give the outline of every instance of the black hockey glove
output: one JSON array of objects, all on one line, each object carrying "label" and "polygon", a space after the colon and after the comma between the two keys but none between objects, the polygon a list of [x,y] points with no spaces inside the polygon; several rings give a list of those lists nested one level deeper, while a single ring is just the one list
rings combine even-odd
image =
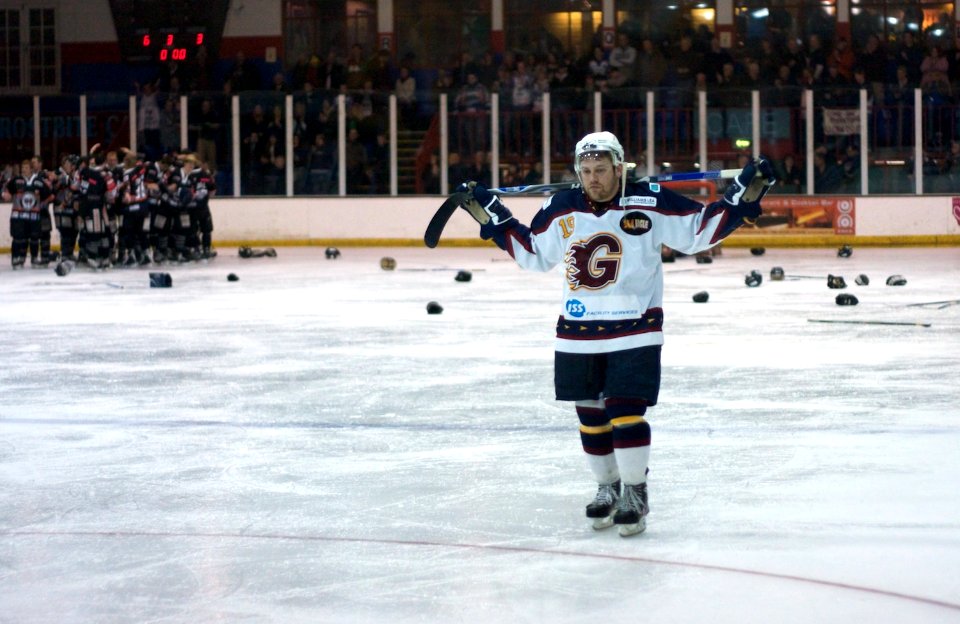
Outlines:
[{"label": "black hockey glove", "polygon": [[760,201],[766,193],[776,182],[776,176],[771,164],[767,159],[753,159],[742,171],[741,174],[730,182],[724,194],[724,201],[736,208],[735,212],[744,218],[753,219],[757,218],[761,212]]},{"label": "black hockey glove", "polygon": [[[489,226],[496,227],[504,224],[514,218],[512,214],[503,204],[497,196],[493,194],[483,185],[473,181],[462,184],[456,188],[456,193],[467,193],[468,199],[462,206],[481,226]],[[481,232],[483,235],[483,227]]]}]

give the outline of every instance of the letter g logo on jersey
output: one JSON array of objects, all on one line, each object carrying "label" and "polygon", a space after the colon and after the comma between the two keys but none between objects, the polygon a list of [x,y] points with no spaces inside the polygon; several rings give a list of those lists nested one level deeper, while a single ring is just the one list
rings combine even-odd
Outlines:
[{"label": "letter g logo on jersey", "polygon": [[586,310],[584,304],[580,301],[575,299],[571,299],[566,302],[566,311],[568,315],[574,318],[580,318],[584,316]]}]

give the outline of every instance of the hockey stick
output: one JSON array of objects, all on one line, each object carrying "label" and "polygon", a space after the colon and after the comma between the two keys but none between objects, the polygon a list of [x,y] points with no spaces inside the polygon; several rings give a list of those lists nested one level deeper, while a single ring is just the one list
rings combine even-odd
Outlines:
[{"label": "hockey stick", "polygon": [[[687,181],[696,181],[734,178],[741,173],[743,169],[726,169],[698,172],[691,172],[671,173],[630,179],[626,182],[635,183],[640,182],[657,183]],[[488,189],[492,194],[501,195],[520,195],[544,193],[571,189],[580,186],[579,180],[567,182],[495,188]]]},{"label": "hockey stick", "polygon": [[[469,199],[468,193],[456,192],[446,199],[431,219],[424,234],[424,244],[430,248],[435,248],[439,242],[440,237],[444,228],[456,209]],[[651,182],[655,183],[677,181],[690,181],[734,178],[741,173],[743,169],[726,169],[698,172],[689,172],[666,174],[645,177],[631,180],[631,182]],[[507,196],[554,192],[580,187],[580,182],[569,182],[496,188],[488,189],[493,194]],[[624,163],[630,166],[634,163]]]},{"label": "hockey stick", "polygon": [[855,324],[874,325],[899,326],[908,326],[929,327],[933,326],[929,323],[915,322],[881,321],[857,320],[839,320],[817,319],[808,319],[808,322],[821,323]]},{"label": "hockey stick", "polygon": [[937,309],[943,309],[950,306],[955,305],[960,305],[960,299],[956,299],[954,300],[948,300],[929,302],[922,303],[906,304],[905,308],[906,307],[918,307],[937,306]]}]

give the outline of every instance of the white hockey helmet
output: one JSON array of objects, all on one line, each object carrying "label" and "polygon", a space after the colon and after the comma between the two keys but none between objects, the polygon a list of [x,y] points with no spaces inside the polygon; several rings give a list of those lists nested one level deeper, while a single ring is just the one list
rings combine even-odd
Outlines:
[{"label": "white hockey helmet", "polygon": [[624,159],[624,150],[617,138],[612,132],[604,131],[587,134],[576,144],[574,164],[576,172],[579,176],[581,160],[584,156],[601,152],[609,152],[614,166],[615,167],[623,163]]}]

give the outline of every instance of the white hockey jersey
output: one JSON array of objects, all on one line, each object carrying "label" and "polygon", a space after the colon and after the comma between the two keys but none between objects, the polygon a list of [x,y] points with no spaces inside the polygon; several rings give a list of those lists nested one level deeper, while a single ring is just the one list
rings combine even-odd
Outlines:
[{"label": "white hockey jersey", "polygon": [[528,228],[514,219],[495,227],[484,226],[481,233],[491,238],[526,270],[547,271],[562,263],[565,273],[560,315],[557,325],[556,351],[573,353],[604,353],[663,343],[663,270],[661,258],[661,244],[687,254],[709,249],[744,223],[737,208],[721,200],[705,205],[654,183],[629,183],[622,203],[619,195],[605,205],[594,205],[579,187],[559,192],[546,200]]}]

